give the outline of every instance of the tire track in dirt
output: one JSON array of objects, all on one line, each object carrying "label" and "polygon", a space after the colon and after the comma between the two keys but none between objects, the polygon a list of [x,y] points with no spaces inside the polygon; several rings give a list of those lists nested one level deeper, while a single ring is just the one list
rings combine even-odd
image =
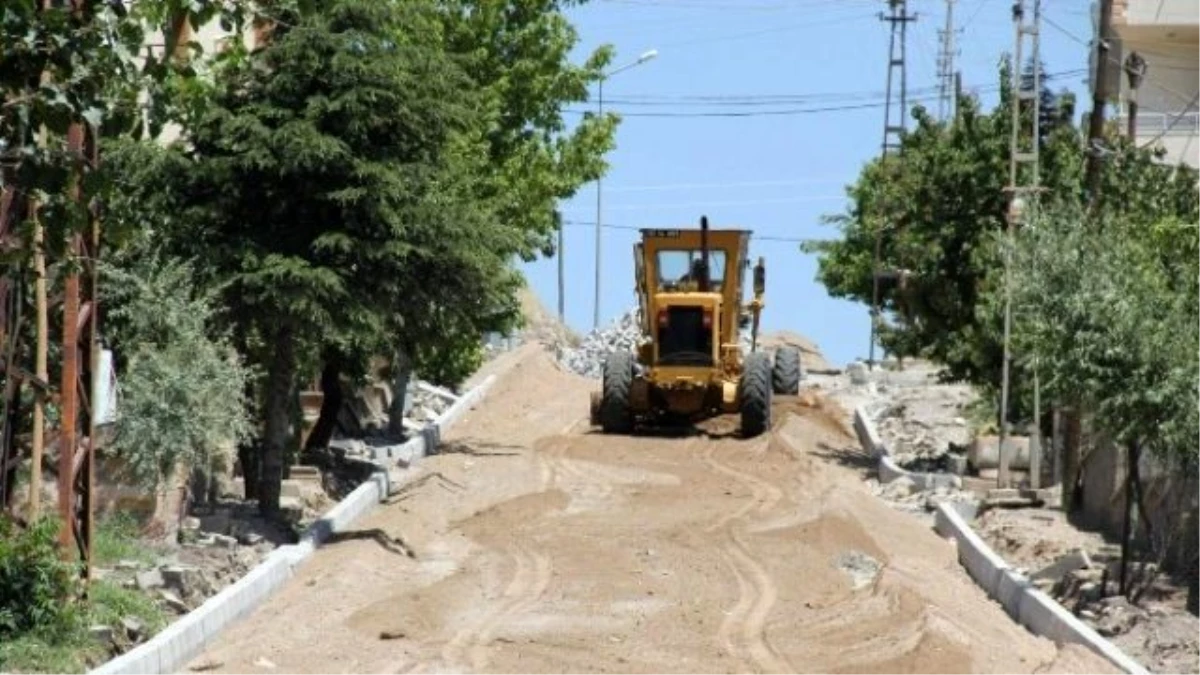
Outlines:
[{"label": "tire track in dirt", "polygon": [[795,670],[769,642],[765,629],[771,610],[778,598],[778,589],[770,575],[758,561],[736,531],[737,521],[743,521],[752,513],[767,514],[784,498],[783,492],[777,485],[729,466],[717,460],[715,454],[719,445],[711,442],[700,458],[714,471],[735,480],[751,490],[751,496],[741,507],[723,516],[707,528],[708,533],[724,529],[726,540],[720,552],[733,574],[738,587],[738,599],[734,607],[725,614],[717,632],[717,640],[730,655],[744,662],[752,664],[760,671],[787,673]]},{"label": "tire track in dirt", "polygon": [[[553,576],[553,565],[550,556],[522,544],[518,539],[522,534],[518,531],[502,551],[514,569],[499,604],[491,608],[481,620],[455,633],[441,650],[441,658],[446,665],[453,667],[469,666],[477,672],[488,666],[488,648],[496,638],[497,629],[514,618],[533,609],[543,598]],[[535,445],[532,451],[533,459],[537,467],[539,492],[546,492],[561,484],[561,476],[565,473],[577,475],[561,458],[566,449],[567,439],[579,425],[579,421],[574,421],[562,429],[558,437],[551,437],[547,443]]]}]

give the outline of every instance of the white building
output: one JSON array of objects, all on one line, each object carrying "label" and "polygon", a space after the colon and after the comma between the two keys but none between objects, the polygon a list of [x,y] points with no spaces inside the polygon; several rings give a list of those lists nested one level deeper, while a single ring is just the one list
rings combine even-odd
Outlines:
[{"label": "white building", "polygon": [[1200,167],[1200,48],[1200,4],[1195,0],[1113,0],[1112,25],[1114,39],[1110,47],[1105,77],[1111,102],[1119,111],[1116,120],[1124,134],[1128,126],[1128,104],[1131,92],[1130,84],[1122,66],[1129,54],[1136,51],[1145,61],[1147,68],[1145,77],[1137,92],[1136,139],[1139,144],[1161,145],[1166,151],[1166,161],[1173,164],[1182,162],[1195,167]]}]

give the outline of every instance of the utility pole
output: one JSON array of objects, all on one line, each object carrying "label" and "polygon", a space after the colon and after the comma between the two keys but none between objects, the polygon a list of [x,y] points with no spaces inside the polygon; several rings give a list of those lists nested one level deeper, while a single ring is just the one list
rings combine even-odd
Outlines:
[{"label": "utility pole", "polygon": [[[916,20],[916,15],[907,13],[906,0],[888,0],[890,14],[879,13],[879,19],[891,23],[886,90],[886,100],[883,138],[881,152],[881,168],[888,169],[891,165],[890,157],[900,151],[902,136],[906,128],[907,110],[906,66],[906,28],[908,23]],[[882,245],[883,229],[890,224],[880,223],[876,229],[875,235],[872,280],[873,284],[868,368],[873,370],[875,365],[875,351],[878,328],[881,319],[880,304],[880,283],[882,275]],[[891,218],[891,206],[888,199],[889,186],[884,184],[883,218]],[[893,86],[898,81],[898,99],[893,98],[894,91]],[[885,182],[889,175],[884,171]]]},{"label": "utility pole", "polygon": [[957,54],[955,41],[958,31],[954,26],[954,7],[956,0],[946,0],[946,20],[944,29],[938,31],[941,39],[938,61],[939,99],[939,119],[944,121],[954,116],[957,109],[957,72],[955,68],[955,61]]},{"label": "utility pole", "polygon": [[1089,205],[1093,210],[1099,205],[1100,189],[1101,158],[1099,145],[1103,137],[1104,115],[1108,94],[1106,71],[1110,56],[1110,47],[1113,0],[1099,0],[1100,12],[1096,43],[1092,110],[1089,116],[1088,146],[1085,183]]},{"label": "utility pole", "polygon": [[561,324],[565,325],[565,272],[564,253],[565,249],[564,224],[561,220],[558,224],[557,241],[557,303],[558,317]]},{"label": "utility pole", "polygon": [[[603,217],[602,212],[602,174],[597,179],[595,238],[595,258],[594,305],[593,328],[598,330],[601,314],[602,240]],[[601,74],[598,80],[598,99],[597,114],[598,118],[603,118],[603,90],[605,81],[612,76],[643,64],[657,57],[658,53],[656,49],[651,49],[641,54],[638,59],[625,65]]]},{"label": "utility pole", "polygon": [[[1016,227],[1024,221],[1028,202],[1036,205],[1037,194],[1040,190],[1039,156],[1040,144],[1040,92],[1041,86],[1039,56],[1040,24],[1040,0],[1034,0],[1033,21],[1026,21],[1024,0],[1016,0],[1012,9],[1015,35],[1014,57],[1010,83],[1012,89],[1009,181],[1005,189],[1010,199],[1007,221],[1004,288],[1005,294],[1001,402],[999,417],[999,455],[998,488],[1008,488],[1010,481],[1010,458],[1006,444],[1010,431],[1009,411],[1011,354],[1012,290],[1011,269]],[[1030,39],[1033,70],[1030,86],[1025,86],[1020,72],[1026,37]],[[1030,110],[1027,148],[1022,149],[1022,102],[1026,102]],[[1031,458],[1031,470],[1041,463]],[[1022,164],[1030,169],[1024,172],[1020,171]],[[1031,452],[1036,452],[1038,448],[1031,446]],[[1034,365],[1036,381],[1036,361]]]}]

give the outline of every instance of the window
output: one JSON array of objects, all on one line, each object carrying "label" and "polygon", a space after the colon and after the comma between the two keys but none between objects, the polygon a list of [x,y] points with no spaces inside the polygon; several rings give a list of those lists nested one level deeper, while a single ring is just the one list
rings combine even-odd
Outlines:
[{"label": "window", "polygon": [[[695,290],[698,286],[702,253],[698,248],[688,250],[660,250],[657,254],[658,291]],[[725,276],[725,267],[726,255],[724,250],[715,249],[709,251],[709,267],[710,291],[720,292]]]}]

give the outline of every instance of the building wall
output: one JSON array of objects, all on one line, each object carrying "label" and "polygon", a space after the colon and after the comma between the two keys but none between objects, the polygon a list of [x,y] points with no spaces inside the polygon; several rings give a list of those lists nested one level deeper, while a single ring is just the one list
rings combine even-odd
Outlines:
[{"label": "building wall", "polygon": [[1113,29],[1116,39],[1110,47],[1111,60],[1107,65],[1105,77],[1111,102],[1116,108],[1116,120],[1123,133],[1127,127],[1127,114],[1131,91],[1121,65],[1131,52],[1136,51],[1147,61],[1147,74],[1137,93],[1138,107],[1137,141],[1141,144],[1152,143],[1166,150],[1166,162],[1173,164],[1182,162],[1200,168],[1200,20],[1200,5],[1194,0],[1115,0],[1113,8]]}]

